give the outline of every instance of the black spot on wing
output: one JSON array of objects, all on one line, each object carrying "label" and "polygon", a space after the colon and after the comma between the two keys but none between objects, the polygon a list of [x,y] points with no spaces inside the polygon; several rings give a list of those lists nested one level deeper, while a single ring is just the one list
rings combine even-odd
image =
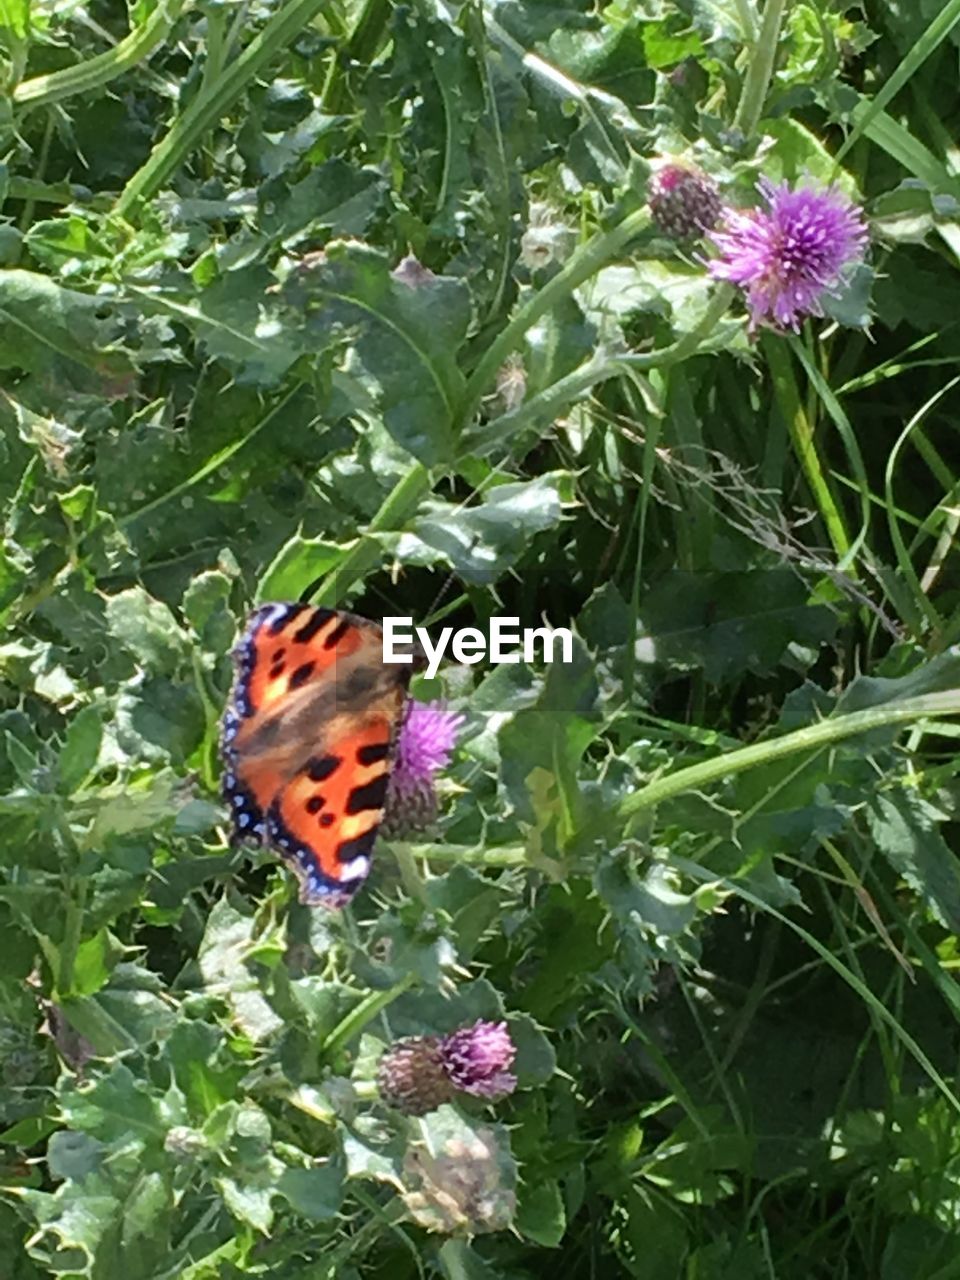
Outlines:
[{"label": "black spot on wing", "polygon": [[329,827],[335,822],[335,815],[331,813],[324,813],[319,817],[319,822],[322,827]]},{"label": "black spot on wing", "polygon": [[318,814],[324,806],[325,800],[323,796],[319,795],[314,795],[309,798],[305,804],[305,808],[308,813],[312,815]]},{"label": "black spot on wing", "polygon": [[338,624],[324,640],[324,649],[334,649],[346,633],[351,629],[352,624],[347,618],[342,618]]},{"label": "black spot on wing", "polygon": [[268,635],[278,635],[289,623],[293,621],[309,607],[300,603],[292,603],[282,606],[276,606],[277,611],[268,628]]},{"label": "black spot on wing", "polygon": [[349,816],[369,810],[378,810],[382,808],[385,800],[388,779],[386,774],[382,774],[367,783],[356,787],[351,791],[347,803],[346,812]]},{"label": "black spot on wing", "polygon": [[323,757],[314,757],[309,760],[305,770],[311,781],[322,782],[331,776],[342,764],[342,757],[328,755]]},{"label": "black spot on wing", "polygon": [[[306,643],[313,639],[316,635],[334,615],[334,610],[316,607],[310,610],[312,616],[293,634],[293,640],[298,643]],[[308,606],[302,606],[305,610]]]},{"label": "black spot on wing", "polygon": [[360,747],[356,753],[358,762],[362,765],[370,765],[387,759],[390,749],[390,743],[373,743]]},{"label": "black spot on wing", "polygon": [[336,851],[337,859],[342,862],[347,862],[359,856],[370,857],[377,835],[377,828],[375,827],[369,831],[355,838],[341,842]]},{"label": "black spot on wing", "polygon": [[288,688],[292,690],[302,687],[311,677],[315,669],[316,664],[311,661],[302,664],[294,671],[290,677]]},{"label": "black spot on wing", "polygon": [[326,874],[319,865],[314,851],[291,833],[282,819],[279,802],[274,800],[265,819],[266,837],[293,868],[301,885],[301,901],[309,905],[319,905],[336,909],[346,906],[362,882],[363,875],[342,883],[337,879]]}]

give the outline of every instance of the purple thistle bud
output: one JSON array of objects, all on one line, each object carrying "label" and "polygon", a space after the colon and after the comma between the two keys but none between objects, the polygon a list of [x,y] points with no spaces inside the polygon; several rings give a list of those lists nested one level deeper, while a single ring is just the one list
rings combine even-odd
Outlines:
[{"label": "purple thistle bud", "polygon": [[397,1041],[383,1054],[378,1065],[377,1084],[382,1099],[389,1105],[409,1116],[423,1116],[453,1098],[455,1090],[443,1063],[440,1038],[416,1036]]},{"label": "purple thistle bud", "polygon": [[702,172],[675,164],[668,164],[656,172],[650,179],[648,200],[653,222],[662,233],[678,240],[697,238],[715,226],[721,213],[721,201],[715,182]]},{"label": "purple thistle bud", "polygon": [[787,183],[775,185],[763,178],[758,185],[766,209],[745,211],[727,210],[724,228],[710,237],[721,255],[709,264],[711,275],[739,286],[746,294],[752,330],[765,321],[780,328],[798,329],[803,315],[822,316],[822,297],[838,288],[847,269],[863,259],[868,237],[862,210],[835,187],[801,187],[794,191]]},{"label": "purple thistle bud", "polygon": [[493,1100],[506,1096],[516,1088],[516,1077],[507,1070],[513,1061],[516,1051],[505,1022],[493,1023],[478,1019],[473,1026],[460,1028],[444,1037],[440,1043],[440,1057],[447,1075],[458,1090],[477,1096]]}]

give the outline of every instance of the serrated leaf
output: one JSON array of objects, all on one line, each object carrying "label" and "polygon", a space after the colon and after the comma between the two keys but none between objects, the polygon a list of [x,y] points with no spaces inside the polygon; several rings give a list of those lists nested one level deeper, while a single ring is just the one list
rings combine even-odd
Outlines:
[{"label": "serrated leaf", "polygon": [[566,471],[547,472],[530,481],[510,482],[489,489],[480,502],[473,505],[446,503],[431,499],[424,503],[411,531],[398,538],[397,553],[406,563],[430,564],[442,560],[469,581],[487,585],[516,562],[536,535],[559,525],[573,497],[573,476]]},{"label": "serrated leaf", "polygon": [[139,587],[134,587],[110,597],[106,606],[106,620],[111,633],[122,646],[128,650],[147,671],[158,674],[172,674],[185,659],[187,651],[187,640],[169,608]]},{"label": "serrated leaf", "polygon": [[127,1065],[119,1063],[112,1066],[108,1072],[86,1083],[64,1082],[59,1094],[60,1105],[67,1122],[76,1129],[96,1136],[104,1141],[133,1136],[143,1142],[161,1143],[167,1128],[159,1112],[158,1102],[147,1081],[136,1077]]},{"label": "serrated leaf", "polygon": [[394,278],[384,255],[371,247],[355,242],[334,241],[321,253],[306,259],[291,270],[282,286],[282,297],[289,311],[289,324],[296,324],[306,344],[320,350],[342,342],[352,346],[372,386],[384,424],[397,443],[428,466],[449,460],[452,454],[454,417],[465,384],[455,357],[466,336],[471,311],[469,293],[463,281],[434,275],[412,286]]},{"label": "serrated leaf", "polygon": [[373,168],[356,168],[338,156],[311,170],[301,181],[290,186],[282,179],[275,179],[261,187],[258,196],[260,229],[272,239],[278,239],[286,246],[295,245],[308,234],[313,237],[320,232],[331,232],[338,237],[363,235],[386,190],[382,176]]},{"label": "serrated leaf", "polygon": [[32,373],[53,373],[71,385],[91,386],[122,378],[132,372],[131,358],[116,345],[109,323],[99,318],[107,305],[103,300],[64,288],[42,275],[18,269],[0,271],[0,368],[26,370]]},{"label": "serrated leaf", "polygon": [[257,1043],[281,1030],[283,1024],[262,993],[257,977],[245,962],[257,944],[253,936],[254,922],[252,917],[241,914],[223,897],[212,909],[199,953],[199,965],[209,992],[219,996],[226,1001],[238,1023],[249,1037]]}]

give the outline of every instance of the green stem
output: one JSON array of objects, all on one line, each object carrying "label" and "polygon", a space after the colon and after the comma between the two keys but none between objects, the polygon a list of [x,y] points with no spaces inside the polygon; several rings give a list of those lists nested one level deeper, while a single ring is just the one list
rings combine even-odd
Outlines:
[{"label": "green stem", "polygon": [[597,384],[624,373],[663,368],[680,362],[694,354],[711,334],[729,306],[734,291],[731,285],[721,284],[717,290],[699,324],[673,344],[653,351],[626,355],[608,356],[597,352],[575,370],[509,412],[477,428],[465,437],[461,452],[472,456],[484,454],[499,444],[516,440],[518,434],[538,418],[551,418]]},{"label": "green stem", "polygon": [[77,95],[94,91],[145,60],[165,39],[180,16],[185,0],[162,0],[144,24],[133,31],[112,49],[67,68],[21,82],[13,91],[14,105],[32,107],[49,104]]},{"label": "green stem", "polygon": [[484,395],[494,383],[498,371],[508,356],[519,346],[524,334],[541,318],[620,253],[649,223],[649,211],[645,208],[629,214],[611,230],[597,234],[574,255],[565,267],[521,307],[487,349],[467,382],[458,419],[461,428],[472,422]]},{"label": "green stem", "polygon": [[658,369],[679,363],[696,353],[705,343],[727,311],[736,291],[733,286],[722,282],[717,287],[699,324],[672,344],[662,349],[626,355],[618,358],[621,364],[635,370]]},{"label": "green stem", "polygon": [[754,48],[743,86],[734,121],[735,125],[748,138],[753,135],[762,116],[774,68],[782,23],[788,0],[766,0],[758,39]]},{"label": "green stem", "polygon": [[355,1008],[348,1013],[326,1038],[320,1048],[320,1056],[329,1060],[346,1044],[352,1039],[384,1009],[413,985],[416,977],[410,973],[403,981],[386,990],[373,992],[362,1000]]},{"label": "green stem", "polygon": [[78,203],[91,200],[91,191],[81,185],[65,182],[49,184],[35,178],[11,177],[9,181],[8,194],[9,199],[56,204]]},{"label": "green stem", "polygon": [[358,579],[380,561],[382,549],[374,534],[399,530],[416,511],[422,499],[430,492],[432,486],[431,473],[418,462],[398,481],[361,537],[348,551],[339,567],[328,574],[313,595],[313,602],[330,606],[338,603]]},{"label": "green stem", "polygon": [[327,0],[293,0],[275,14],[263,29],[224,71],[216,83],[197,95],[175,122],[164,138],[156,145],[144,165],[130,178],[118,199],[114,211],[118,217],[128,220],[141,201],[151,198],[167,181],[208,130],[215,126],[241,94],[322,10]]},{"label": "green stem", "polygon": [[860,711],[832,717],[777,738],[756,743],[682,769],[655,780],[625,799],[620,806],[621,816],[628,817],[650,809],[665,800],[685,792],[696,790],[757,765],[766,764],[799,752],[818,749],[854,735],[893,725],[960,714],[960,689],[951,689],[892,702]]},{"label": "green stem", "polygon": [[831,543],[838,558],[843,561],[850,551],[851,544],[841,514],[820,464],[815,442],[813,427],[803,407],[788,353],[779,339],[773,337],[764,339],[764,347],[778,405],[787,425],[793,446],[827,530]]},{"label": "green stem", "polygon": [[461,455],[479,456],[502,444],[515,446],[519,433],[539,419],[553,420],[559,411],[577,400],[595,385],[621,374],[623,370],[621,362],[596,353],[576,369],[507,413],[478,427],[464,437]]},{"label": "green stem", "polygon": [[389,841],[389,847],[395,855],[407,855],[433,861],[458,865],[470,864],[482,867],[515,867],[528,865],[528,857],[524,846],[518,844],[501,846],[485,849],[477,846]]}]

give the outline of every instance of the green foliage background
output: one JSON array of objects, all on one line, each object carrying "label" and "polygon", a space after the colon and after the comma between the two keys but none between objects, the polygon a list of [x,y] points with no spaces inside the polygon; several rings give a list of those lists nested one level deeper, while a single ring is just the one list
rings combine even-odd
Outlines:
[{"label": "green foliage background", "polygon": [[[0,610],[0,1268],[5,1276],[195,1280],[236,1276],[511,1280],[551,1274],[701,1280],[945,1280],[960,1273],[960,1150],[956,723],[960,702],[958,354],[960,0],[846,4],[841,0],[555,0],[135,0],[0,0],[3,89],[0,252]],[[435,839],[379,845],[374,876],[349,912],[334,917],[296,905],[289,876],[268,853],[229,850],[217,790],[217,738],[237,629],[253,601],[301,596],[367,613],[482,626],[493,613],[576,628],[573,665],[446,668],[432,688],[467,718]],[[868,210],[872,251],[828,316],[793,335],[747,336],[740,301],[707,279],[702,248],[670,244],[651,225],[645,196],[651,163],[673,155],[702,166],[732,204],[752,204],[757,177],[837,181]],[[519,1090],[493,1113],[476,1105],[408,1122],[376,1099],[375,1062],[392,1038],[445,1031],[478,1017],[506,1018],[518,1047]]]}]

